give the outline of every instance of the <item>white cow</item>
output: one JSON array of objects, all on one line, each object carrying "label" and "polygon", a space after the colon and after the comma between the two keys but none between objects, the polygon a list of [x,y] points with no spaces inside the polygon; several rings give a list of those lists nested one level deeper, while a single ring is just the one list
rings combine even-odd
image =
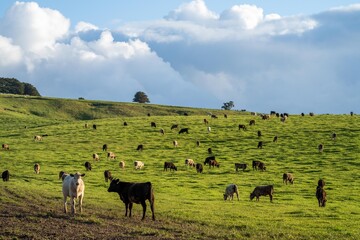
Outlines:
[{"label": "white cow", "polygon": [[78,173],[67,175],[63,181],[63,186],[62,188],[64,200],[64,213],[67,213],[67,197],[70,197],[71,207],[71,213],[74,214],[76,213],[75,206],[75,200],[79,198],[79,209],[81,213],[82,211],[82,203],[84,195],[85,185],[82,179],[82,177],[86,175],[81,173],[77,172]]},{"label": "white cow", "polygon": [[195,167],[195,163],[193,159],[186,159],[185,161],[185,165],[186,165],[190,166]]},{"label": "white cow", "polygon": [[100,158],[98,154],[97,153],[93,153],[93,160],[95,161],[96,159],[96,161],[100,160]]},{"label": "white cow", "polygon": [[229,184],[231,185],[228,185],[225,191],[224,196],[224,200],[227,200],[229,198],[230,200],[234,200],[233,199],[234,192],[237,196],[238,201],[239,200],[239,196],[238,189],[237,185],[233,184]]},{"label": "white cow", "polygon": [[135,169],[142,169],[140,168],[144,167],[144,163],[140,161],[135,161],[134,164]]},{"label": "white cow", "polygon": [[208,133],[212,132],[211,131],[211,127],[209,125],[207,128]]},{"label": "white cow", "polygon": [[43,138],[41,137],[43,136],[37,135],[35,136],[34,137],[34,141],[42,141]]}]

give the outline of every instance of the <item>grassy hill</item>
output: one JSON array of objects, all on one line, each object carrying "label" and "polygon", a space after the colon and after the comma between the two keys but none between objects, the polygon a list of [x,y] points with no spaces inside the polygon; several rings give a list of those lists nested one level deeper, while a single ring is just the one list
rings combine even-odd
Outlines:
[{"label": "grassy hill", "polygon": [[[228,119],[221,116],[223,111],[210,110],[222,117],[212,119],[207,116],[208,109],[196,109],[166,106],[43,98],[29,98],[0,95],[0,138],[2,143],[9,144],[10,150],[0,150],[0,172],[8,169],[11,174],[9,182],[0,182],[0,239],[28,238],[33,239],[63,239],[67,237],[86,239],[316,239],[358,239],[360,235],[359,227],[360,221],[360,118],[356,115],[325,115],[309,116],[291,115],[284,124],[276,117],[265,120],[247,113],[228,111]],[[154,187],[156,222],[151,221],[149,207],[145,221],[141,221],[141,205],[134,205],[132,219],[124,217],[124,205],[117,194],[107,192],[108,184],[104,181],[103,170],[110,170],[114,176],[124,181],[152,182]],[[85,172],[85,185],[84,212],[73,217],[62,213],[61,181],[58,177],[59,170]],[[201,164],[208,155],[207,150],[210,146],[220,164],[219,168],[204,167],[204,174],[197,174],[195,169],[184,166],[185,158],[191,158]],[[272,204],[267,197],[261,197],[259,202],[249,200],[249,195],[257,185],[273,184],[275,192]],[[317,181],[324,178],[328,200],[325,208],[319,208],[315,196]],[[222,194],[229,183],[237,183],[240,193],[240,201],[224,201]],[[252,160],[262,160],[268,169],[264,172],[251,170]],[[293,185],[283,185],[282,176],[283,172],[292,172],[296,178]],[[106,143],[117,156],[117,160],[108,160],[101,147]],[[178,168],[177,172],[163,171],[164,161],[173,161]],[[181,127],[189,127],[189,134],[178,134],[178,129],[170,130],[171,124],[177,124]],[[247,163],[249,167],[244,171],[236,172],[233,164],[237,163]],[[135,170],[132,165],[135,160],[141,160],[146,164],[143,170]],[[32,169],[35,162],[41,165],[40,175],[36,175]],[[93,171],[85,171],[84,164],[87,160],[93,164]],[[97,123],[98,129],[84,128],[84,123]],[[33,140],[34,135],[49,135],[39,142]],[[212,132],[208,133],[203,118],[208,118]],[[92,161],[92,153],[100,154],[100,161]],[[126,161],[126,169],[119,169],[119,160]],[[320,153],[316,147],[321,143],[325,145],[324,151]],[[144,144],[143,152],[135,151],[138,144]],[[76,109],[91,117],[78,117]],[[247,125],[247,131],[237,129],[239,124]],[[256,148],[259,141],[264,141],[263,149]],[[176,149],[172,144],[173,139],[180,143]],[[330,139],[333,132],[337,133],[337,140]],[[255,126],[248,126],[252,119],[256,120]],[[271,141],[276,134],[278,138],[277,144]],[[150,127],[150,122],[156,122],[157,128]],[[160,135],[159,128],[165,129],[165,135]],[[262,132],[262,137],[257,136],[258,129]],[[123,121],[127,121],[128,126],[123,126]],[[202,144],[196,148],[196,141]]]}]

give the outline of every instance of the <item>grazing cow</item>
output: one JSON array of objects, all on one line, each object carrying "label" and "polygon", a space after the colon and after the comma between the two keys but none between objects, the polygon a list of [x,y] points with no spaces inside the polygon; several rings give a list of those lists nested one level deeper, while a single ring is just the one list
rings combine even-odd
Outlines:
[{"label": "grazing cow", "polygon": [[207,128],[208,133],[212,132],[211,131],[211,127],[209,125]]},{"label": "grazing cow", "polygon": [[235,170],[238,171],[238,169],[242,169],[244,172],[247,167],[247,164],[243,163],[235,163]]},{"label": "grazing cow", "polygon": [[119,163],[119,167],[123,169],[125,168],[125,162],[124,161],[120,161]]},{"label": "grazing cow", "polygon": [[336,140],[337,134],[336,133],[332,133],[332,140]]},{"label": "grazing cow", "polygon": [[142,220],[146,219],[145,218],[146,208],[146,200],[150,201],[150,206],[152,213],[152,220],[155,220],[154,209],[154,197],[153,190],[151,182],[142,183],[124,182],[118,180],[118,179],[112,180],[108,189],[108,192],[117,192],[120,198],[125,205],[125,215],[126,217],[129,209],[129,217],[131,217],[132,211],[133,203],[141,204],[143,209],[143,213]]},{"label": "grazing cow", "polygon": [[215,166],[219,168],[220,164],[215,160],[210,160],[209,163],[209,168],[212,167],[214,168]]},{"label": "grazing cow", "polygon": [[135,161],[134,164],[134,166],[136,170],[140,169],[144,167],[144,163],[140,161]]},{"label": "grazing cow", "polygon": [[211,160],[215,160],[215,156],[210,156],[206,158],[204,162],[204,165],[209,164],[209,163]]},{"label": "grazing cow", "polygon": [[193,159],[186,159],[185,161],[185,165],[195,167],[195,163]]},{"label": "grazing cow", "polygon": [[259,201],[259,197],[269,195],[270,199],[270,202],[272,202],[274,189],[273,186],[274,185],[268,185],[266,186],[259,186],[255,187],[254,191],[250,194],[250,200],[252,200],[255,196],[256,198],[256,200]]},{"label": "grazing cow", "polygon": [[181,130],[180,128],[179,134],[186,133],[188,134],[189,132],[188,133],[189,128],[182,128]]},{"label": "grazing cow", "polygon": [[173,142],[173,146],[176,147],[178,147],[178,143],[177,140],[174,140]]},{"label": "grazing cow", "polygon": [[258,137],[261,137],[262,135],[262,133],[259,129],[257,132]]},{"label": "grazing cow", "polygon": [[225,202],[227,199],[232,200],[233,200],[234,192],[237,196],[238,202],[239,200],[239,195],[238,188],[236,184],[231,184],[227,186],[225,190],[225,193],[223,194]]},{"label": "grazing cow", "polygon": [[169,162],[164,162],[164,172],[166,169],[166,172],[169,167],[170,171],[173,170],[173,171],[177,171],[177,167],[173,164],[175,163]]},{"label": "grazing cow", "polygon": [[78,172],[74,174],[67,175],[63,181],[63,186],[62,188],[64,200],[64,213],[67,213],[67,197],[70,197],[71,209],[71,213],[74,214],[76,213],[75,206],[75,200],[79,198],[79,204],[78,202],[80,212],[82,212],[82,203],[84,195],[85,185],[82,179],[85,175]]},{"label": "grazing cow", "polygon": [[213,115],[212,113],[211,118],[217,119],[218,118],[214,113]]},{"label": "grazing cow", "polygon": [[249,124],[250,126],[255,125],[255,120],[250,120]]},{"label": "grazing cow", "polygon": [[273,142],[277,142],[278,138],[278,136],[274,136],[273,141]]},{"label": "grazing cow", "polygon": [[208,125],[207,124],[209,123],[207,119],[203,119],[204,124]]},{"label": "grazing cow", "polygon": [[177,124],[173,124],[171,127],[171,130],[179,128],[178,127],[178,125]]},{"label": "grazing cow", "polygon": [[250,113],[252,116],[256,116],[258,114],[256,112],[252,112]]},{"label": "grazing cow", "polygon": [[2,149],[7,150],[9,150],[9,145],[7,144],[2,144]]},{"label": "grazing cow", "polygon": [[228,117],[227,114],[224,114],[224,118],[227,118]]},{"label": "grazing cow", "polygon": [[96,159],[96,161],[100,160],[99,155],[97,153],[93,153],[93,155],[92,155],[94,162]]},{"label": "grazing cow", "polygon": [[87,163],[86,161],[84,165],[86,169],[86,171],[91,171],[92,169],[91,163],[87,161]]},{"label": "grazing cow", "polygon": [[294,181],[294,176],[290,173],[284,173],[283,176],[283,183],[287,183],[285,184],[287,185],[288,180],[292,185]]},{"label": "grazing cow", "polygon": [[266,120],[270,119],[270,115],[264,114],[263,116],[262,114],[262,119],[265,120]]},{"label": "grazing cow", "polygon": [[162,128],[161,127],[160,132],[163,136],[165,134],[165,130]]},{"label": "grazing cow", "polygon": [[301,116],[305,116],[305,114],[303,113],[301,113]]},{"label": "grazing cow", "polygon": [[69,175],[69,174],[63,171],[60,171],[59,174],[59,180],[61,177],[62,181],[64,181],[65,177]]},{"label": "grazing cow", "polygon": [[96,130],[97,129],[97,125],[95,124],[93,124],[93,129]]},{"label": "grazing cow", "polygon": [[138,145],[136,150],[139,151],[143,151],[143,145],[141,144],[139,145]]},{"label": "grazing cow", "polygon": [[128,123],[127,122],[123,122],[123,126],[128,126]]},{"label": "grazing cow", "polygon": [[199,147],[200,145],[200,141],[196,141],[196,146]]},{"label": "grazing cow", "polygon": [[257,160],[253,160],[252,163],[253,170],[262,170],[262,171],[266,170],[265,164],[262,162]]},{"label": "grazing cow", "polygon": [[257,147],[258,148],[262,149],[263,145],[263,142],[261,141],[259,141]]},{"label": "grazing cow", "polygon": [[246,126],[242,124],[239,124],[238,127],[240,131],[241,129],[246,130]]},{"label": "grazing cow", "polygon": [[212,149],[213,148],[208,148],[208,154],[213,154]]},{"label": "grazing cow", "polygon": [[108,182],[109,179],[111,181],[113,178],[111,172],[109,170],[105,170],[104,173],[104,177],[106,182]]},{"label": "grazing cow", "polygon": [[40,172],[40,166],[37,162],[34,166],[34,172],[37,174],[41,173]]},{"label": "grazing cow", "polygon": [[318,203],[319,207],[325,207],[327,199],[326,197],[326,193],[323,187],[319,186],[317,186],[316,191],[316,196],[318,200]]},{"label": "grazing cow", "polygon": [[156,123],[155,122],[151,122],[151,127],[155,127],[156,129]]},{"label": "grazing cow", "polygon": [[314,116],[314,113],[312,112],[309,113],[310,116]]},{"label": "grazing cow", "polygon": [[88,128],[88,124],[86,122],[84,126],[86,128]]},{"label": "grazing cow", "polygon": [[283,117],[281,117],[280,120],[283,124],[287,119],[287,117],[285,116]]},{"label": "grazing cow", "polygon": [[37,135],[35,136],[34,137],[34,141],[42,141],[43,138],[41,137],[43,136]]},{"label": "grazing cow", "polygon": [[152,115],[149,113],[146,115],[149,117]]},{"label": "grazing cow", "polygon": [[106,144],[104,144],[102,148],[103,151],[107,151],[108,149],[108,145]]},{"label": "grazing cow", "polygon": [[203,167],[201,163],[197,163],[196,165],[196,169],[197,173],[202,173],[203,171]]},{"label": "grazing cow", "polygon": [[324,146],[323,144],[319,144],[318,146],[318,150],[319,152],[323,152]]},{"label": "grazing cow", "polygon": [[9,178],[10,174],[8,170],[6,170],[2,173],[2,177],[3,181],[9,181]]},{"label": "grazing cow", "polygon": [[116,157],[115,153],[111,152],[108,152],[107,154],[107,158],[110,159],[116,159]]}]

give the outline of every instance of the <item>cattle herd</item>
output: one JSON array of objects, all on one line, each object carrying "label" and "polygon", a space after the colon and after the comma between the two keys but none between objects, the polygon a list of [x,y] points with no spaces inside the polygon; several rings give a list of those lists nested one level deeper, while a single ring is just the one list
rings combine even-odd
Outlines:
[{"label": "cattle herd", "polygon": [[[125,215],[131,217],[133,203],[141,204],[143,209],[143,214],[142,219],[145,219],[146,205],[146,200],[150,201],[150,206],[152,214],[152,219],[155,220],[154,205],[155,200],[152,183],[148,182],[143,183],[125,182],[113,178],[110,170],[105,170],[104,177],[106,182],[111,181],[107,192],[117,192],[121,200],[125,205]],[[62,181],[63,205],[64,212],[67,213],[67,198],[70,197],[71,211],[72,215],[76,213],[75,204],[76,199],[78,202],[79,211],[82,212],[82,206],[85,190],[85,184],[82,178],[86,175],[78,172],[74,174],[69,174],[63,171],[59,171],[59,177]],[[212,149],[208,147],[208,152],[211,156],[206,157],[203,163],[197,163],[192,159],[189,158],[185,159],[185,165],[190,168],[195,168],[197,173],[203,173],[204,166],[208,165],[211,168],[220,168],[220,164],[213,154]],[[256,186],[250,194],[250,200],[255,199],[259,201],[260,196],[269,196],[271,202],[273,201],[274,185],[264,185],[262,186]],[[324,188],[325,184],[324,180],[320,179],[315,193],[319,207],[325,207],[326,200],[326,193]],[[237,185],[233,183],[225,187],[224,200],[228,199],[233,200],[235,194],[239,201],[239,190]],[[264,162],[255,160],[252,163],[252,171],[266,171],[267,169]],[[294,184],[294,175],[291,173],[283,173],[283,184]],[[178,169],[173,162],[164,161],[164,171],[177,171]],[[116,159],[116,154],[108,150],[108,145],[104,144],[101,149],[107,153],[107,159],[112,160]],[[238,172],[239,170],[246,171],[248,165],[245,163],[234,163],[235,171]],[[133,165],[135,170],[141,170],[145,164],[141,161],[134,161]],[[2,174],[3,181],[9,181],[10,173],[7,169]],[[92,171],[92,165],[88,160],[84,165],[86,171]],[[34,166],[34,172],[40,175],[40,164],[36,163]],[[237,130],[247,131],[246,124],[239,124]],[[189,128],[181,128],[177,134],[189,133]],[[43,141],[43,135],[35,135],[33,141]],[[92,156],[93,161],[99,161],[100,157],[97,153],[93,153]],[[144,150],[144,144],[137,145],[136,150],[140,152]],[[281,122],[285,122],[289,115],[284,113],[281,117]],[[10,148],[8,144],[2,144],[2,149],[8,151]],[[318,151],[322,152],[324,148],[324,144],[318,144]],[[125,169],[125,161],[119,161],[119,167]],[[263,148],[263,141],[259,141],[257,148]],[[255,120],[250,120],[249,126],[253,126],[256,124]],[[179,128],[177,124],[171,125],[171,130]],[[262,132],[258,130],[257,134],[258,138],[262,138]],[[156,128],[157,126],[155,122],[151,122],[150,127]],[[178,147],[178,143],[175,139],[172,146]],[[269,115],[265,115],[261,117],[265,120],[269,119]],[[207,132],[211,133],[211,127],[207,125]],[[337,136],[334,132],[331,139],[335,140]],[[160,132],[163,136],[166,132],[161,128]],[[276,135],[272,142],[277,142],[278,138]],[[200,141],[196,141],[196,146],[200,147]],[[204,123],[208,125],[209,121],[204,119]],[[214,115],[211,115],[211,118],[218,118]],[[92,129],[97,129],[95,124]],[[128,124],[124,122],[124,126],[127,126]],[[89,127],[86,123],[85,128]]]}]

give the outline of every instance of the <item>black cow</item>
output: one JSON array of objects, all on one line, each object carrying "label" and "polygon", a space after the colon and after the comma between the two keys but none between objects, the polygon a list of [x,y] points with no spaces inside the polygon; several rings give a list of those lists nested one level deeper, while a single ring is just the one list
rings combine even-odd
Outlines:
[{"label": "black cow", "polygon": [[104,177],[106,182],[108,182],[108,180],[112,180],[113,178],[111,172],[109,170],[105,170],[104,173]]},{"label": "black cow", "polygon": [[254,190],[250,195],[250,200],[252,200],[255,196],[256,198],[256,200],[259,201],[259,197],[269,195],[270,199],[270,202],[272,202],[274,189],[273,186],[274,185],[269,185],[265,186],[257,186]]},{"label": "black cow", "polygon": [[245,163],[235,163],[235,170],[238,171],[238,169],[243,169],[244,172],[247,167],[247,164]]},{"label": "black cow", "polygon": [[171,126],[171,130],[176,129],[178,128],[178,124],[174,124]]},{"label": "black cow", "polygon": [[262,135],[262,133],[259,129],[257,132],[258,137],[261,137]]},{"label": "black cow", "polygon": [[215,160],[215,156],[210,156],[206,158],[204,162],[204,165],[209,164],[211,160]]},{"label": "black cow", "polygon": [[253,160],[252,162],[252,166],[253,170],[262,170],[262,171],[266,170],[265,164],[262,162],[257,160]]},{"label": "black cow", "polygon": [[249,124],[250,126],[255,125],[255,120],[250,120]]},{"label": "black cow", "polygon": [[197,173],[202,173],[203,172],[203,168],[202,164],[198,163],[196,165],[196,169]]},{"label": "black cow", "polygon": [[107,144],[104,144],[102,149],[104,150],[102,151],[107,151],[108,149],[108,148]]},{"label": "black cow", "polygon": [[151,127],[155,127],[156,129],[156,123],[155,122],[151,122]]},{"label": "black cow", "polygon": [[127,122],[124,122],[123,124],[124,126],[128,126]]},{"label": "black cow", "polygon": [[9,181],[9,178],[10,174],[8,170],[6,170],[2,173],[2,177],[3,181]]},{"label": "black cow", "polygon": [[208,148],[208,154],[213,154],[212,149],[213,148]]},{"label": "black cow", "polygon": [[277,142],[278,138],[278,136],[274,136],[273,141],[273,142]]},{"label": "black cow", "polygon": [[84,164],[87,171],[91,171],[92,169],[91,163],[87,161],[88,162],[84,162],[86,163]]},{"label": "black cow", "polygon": [[241,129],[246,130],[246,126],[242,124],[239,124],[238,127],[240,131]]},{"label": "black cow", "polygon": [[179,134],[186,133],[188,134],[189,132],[188,133],[189,128],[182,128],[181,130],[180,128]]},{"label": "black cow", "polygon": [[97,129],[97,125],[95,124],[93,124],[93,129],[96,130]]},{"label": "black cow", "polygon": [[149,200],[152,213],[152,220],[155,220],[154,209],[154,197],[153,190],[151,182],[141,183],[123,182],[118,179],[112,180],[108,189],[108,192],[116,192],[120,195],[120,199],[124,202],[126,210],[125,215],[126,217],[129,209],[129,217],[131,217],[131,213],[133,205],[132,203],[141,204],[143,209],[143,215],[142,220],[146,219],[145,218],[146,208],[146,200]]},{"label": "black cow", "polygon": [[169,167],[170,171],[172,170],[177,171],[177,167],[173,164],[175,163],[169,162],[164,162],[164,172],[166,169],[166,172]]},{"label": "black cow", "polygon": [[138,151],[142,151],[143,149],[143,145],[141,144],[139,145],[138,145],[136,150]]},{"label": "black cow", "polygon": [[262,149],[263,145],[263,142],[261,141],[259,141],[257,147],[258,148]]},{"label": "black cow", "polygon": [[319,186],[317,186],[316,192],[316,196],[318,200],[318,203],[319,207],[325,207],[327,199],[326,197],[326,193],[323,187]]},{"label": "black cow", "polygon": [[200,145],[200,141],[196,141],[196,146],[199,147]]}]

